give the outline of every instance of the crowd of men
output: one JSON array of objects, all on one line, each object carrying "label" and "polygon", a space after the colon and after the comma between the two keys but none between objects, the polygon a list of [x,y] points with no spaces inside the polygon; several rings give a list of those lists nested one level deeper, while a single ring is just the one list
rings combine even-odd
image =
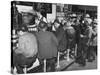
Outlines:
[{"label": "crowd of men", "polygon": [[[58,53],[59,52],[63,55],[64,59],[67,59],[68,55],[66,54],[69,54],[69,58],[75,59],[75,62],[79,64],[81,66],[85,66],[87,61],[90,62],[94,61],[97,55],[97,17],[91,18],[92,17],[88,14],[82,15],[80,16],[74,13],[73,13],[68,17],[66,18],[65,16],[61,21],[58,16],[54,21],[55,22],[48,22],[48,20],[40,14],[42,13],[40,12],[36,12],[34,16],[33,10],[28,12],[22,12],[22,22],[18,29],[13,29],[13,33],[12,37],[17,39],[15,39],[13,40],[13,43],[17,42],[15,46],[15,44],[13,44],[13,52],[12,50],[13,58],[13,63],[12,67],[16,67],[17,69],[17,73],[23,73],[23,69],[25,65],[28,68],[35,62],[38,57],[39,62],[42,67],[41,69],[43,70],[44,62],[45,59],[47,63],[47,68],[50,68],[50,71],[55,71],[55,67],[56,67],[55,63],[57,63]],[[15,32],[16,30],[16,35],[18,36],[15,36]],[[14,41],[15,40],[17,40],[18,41]],[[19,20],[20,22],[20,19]]]}]

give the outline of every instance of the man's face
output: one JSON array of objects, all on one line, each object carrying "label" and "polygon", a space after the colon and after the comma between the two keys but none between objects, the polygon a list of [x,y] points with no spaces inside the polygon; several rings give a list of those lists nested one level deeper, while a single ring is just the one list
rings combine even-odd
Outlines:
[{"label": "man's face", "polygon": [[67,23],[67,26],[71,26],[71,22],[69,20]]},{"label": "man's face", "polygon": [[23,16],[23,23],[25,24],[29,24],[32,19],[32,16],[28,15],[24,15],[26,16]]},{"label": "man's face", "polygon": [[55,22],[54,24],[55,28],[57,28],[61,25],[60,24]]},{"label": "man's face", "polygon": [[51,27],[52,26],[51,23],[48,23],[48,27]]},{"label": "man's face", "polygon": [[88,21],[86,21],[84,22],[86,26],[90,26],[89,25]]}]

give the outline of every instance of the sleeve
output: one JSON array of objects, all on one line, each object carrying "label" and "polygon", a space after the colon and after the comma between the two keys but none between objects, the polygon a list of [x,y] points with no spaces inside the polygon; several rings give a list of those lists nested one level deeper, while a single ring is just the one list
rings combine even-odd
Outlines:
[{"label": "sleeve", "polygon": [[92,27],[88,29],[87,37],[88,39],[87,45],[90,45],[91,40],[92,36],[92,31],[93,33]]},{"label": "sleeve", "polygon": [[96,26],[93,30],[93,35],[97,35],[97,28]]},{"label": "sleeve", "polygon": [[39,36],[39,32],[37,32],[34,34],[36,37],[37,43],[39,38],[38,39]]},{"label": "sleeve", "polygon": [[92,31],[93,32],[92,28],[89,28],[88,31],[88,38],[90,39],[92,35]]},{"label": "sleeve", "polygon": [[19,39],[18,46],[18,50],[17,48],[15,52],[18,53],[23,53],[23,52],[25,49],[25,41],[23,37],[20,37]]},{"label": "sleeve", "polygon": [[56,37],[53,33],[51,33],[52,37],[52,39],[55,43],[58,47],[58,41]]}]

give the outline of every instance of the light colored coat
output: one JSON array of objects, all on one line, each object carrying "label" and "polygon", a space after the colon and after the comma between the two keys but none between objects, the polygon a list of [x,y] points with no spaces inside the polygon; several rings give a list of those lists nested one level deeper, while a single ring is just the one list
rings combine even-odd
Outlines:
[{"label": "light colored coat", "polygon": [[30,33],[27,33],[23,34],[23,35],[19,37],[18,48],[18,49],[14,51],[18,54],[22,54],[26,57],[32,57],[37,54],[37,49],[38,51],[37,45],[37,41],[35,35],[34,35]]}]

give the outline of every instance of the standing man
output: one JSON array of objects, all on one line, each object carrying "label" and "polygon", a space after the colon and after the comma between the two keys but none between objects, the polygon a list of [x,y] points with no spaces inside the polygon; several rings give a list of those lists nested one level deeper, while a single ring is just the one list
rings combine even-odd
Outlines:
[{"label": "standing man", "polygon": [[74,27],[72,26],[71,25],[70,21],[67,21],[67,23],[65,23],[66,27],[66,31],[65,29],[66,34],[67,44],[67,52],[69,53],[71,54],[69,54],[71,58],[74,58],[75,56],[75,45],[76,37],[76,33]]},{"label": "standing man", "polygon": [[66,35],[64,29],[61,25],[59,21],[59,20],[56,19],[54,22],[54,25],[55,31],[53,31],[56,37],[57,37],[58,43],[58,49],[61,53],[62,52],[66,51],[66,43],[67,45],[66,40]]},{"label": "standing man", "polygon": [[88,53],[89,57],[88,55],[88,61],[91,62],[94,60],[95,60],[95,58],[97,54],[97,23],[96,18],[93,22],[92,27],[92,34],[91,38],[88,52],[90,53]]},{"label": "standing man", "polygon": [[86,64],[87,54],[88,50],[87,52],[89,45],[92,34],[92,27],[90,26],[92,21],[91,19],[87,19],[85,20],[83,26],[84,24],[84,29],[80,35],[79,43],[78,48],[77,61],[81,66],[85,66]]}]

